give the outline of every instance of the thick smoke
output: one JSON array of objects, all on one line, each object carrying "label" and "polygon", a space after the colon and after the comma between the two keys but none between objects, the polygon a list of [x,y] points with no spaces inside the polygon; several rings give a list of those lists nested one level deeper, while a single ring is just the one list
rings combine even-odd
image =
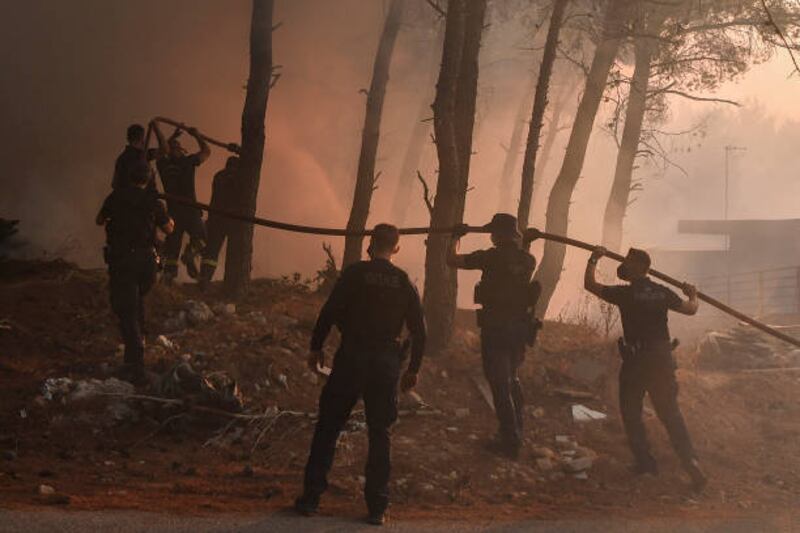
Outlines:
[{"label": "thick smoke", "polygon": [[[0,57],[6,73],[0,92],[3,117],[0,132],[3,167],[0,216],[21,219],[20,232],[42,248],[67,252],[69,258],[87,266],[100,266],[103,234],[91,221],[109,187],[113,162],[123,146],[125,126],[160,115],[182,120],[225,140],[238,141],[248,59],[249,1],[185,0],[124,2],[31,0],[6,6],[0,25]],[[274,54],[282,75],[270,97],[267,121],[267,148],[258,207],[260,216],[317,225],[345,225],[356,169],[365,102],[360,90],[369,86],[373,56],[385,10],[384,2],[372,0],[277,0]],[[742,111],[720,111],[707,104],[676,103],[667,129],[679,129],[713,110],[705,140],[691,152],[674,155],[690,176],[642,167],[636,173],[647,181],[626,221],[626,241],[651,246],[679,245],[675,230],[678,218],[716,217],[719,213],[718,179],[724,143],[747,144],[748,150],[735,164],[732,216],[798,215],[790,200],[795,189],[797,124],[779,116],[776,105],[787,102],[798,81],[785,79],[787,61],[780,56],[738,86],[725,87],[726,95],[745,102]],[[482,48],[479,110],[466,219],[473,224],[485,222],[497,208],[500,175],[507,143],[524,94],[537,67],[535,27],[529,16],[491,21]],[[420,1],[398,41],[386,103],[378,164],[380,175],[369,224],[388,218],[397,181],[415,176],[397,176],[422,98],[432,99],[426,54],[441,54],[435,43],[436,16]],[[596,128],[572,208],[571,235],[593,241],[599,240],[601,218],[613,174],[615,147],[611,137]],[[278,275],[297,271],[308,277],[323,264],[322,239],[257,229],[255,274]],[[554,148],[536,199],[534,221],[541,225],[546,190],[559,169],[568,130],[564,130]],[[584,252],[569,252],[565,283],[550,308],[556,313],[575,294]],[[420,282],[424,257],[423,238],[404,238],[399,262]],[[225,154],[218,150],[198,172],[199,199],[208,200],[211,176],[224,164]],[[420,185],[415,182],[407,223],[421,225],[428,223]],[[435,151],[429,142],[419,168],[432,186],[436,180]],[[463,275],[460,304],[469,305],[473,276]],[[483,236],[465,238],[464,250],[488,244]],[[340,255],[343,243],[333,240],[334,248]],[[563,90],[568,84],[556,81],[555,90]],[[519,168],[512,197],[517,199]]]}]

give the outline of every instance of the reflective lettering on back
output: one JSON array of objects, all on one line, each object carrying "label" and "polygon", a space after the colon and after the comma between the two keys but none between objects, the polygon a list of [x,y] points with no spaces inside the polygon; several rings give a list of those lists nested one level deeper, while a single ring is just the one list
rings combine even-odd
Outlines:
[{"label": "reflective lettering on back", "polygon": [[365,275],[365,284],[371,286],[384,287],[398,289],[401,287],[401,281],[399,275],[376,272],[367,272]]}]

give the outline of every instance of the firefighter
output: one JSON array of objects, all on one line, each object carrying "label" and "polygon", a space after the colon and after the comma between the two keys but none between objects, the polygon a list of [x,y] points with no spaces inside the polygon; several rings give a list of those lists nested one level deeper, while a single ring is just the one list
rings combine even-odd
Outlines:
[{"label": "firefighter", "polygon": [[[203,251],[199,281],[201,288],[207,287],[214,275],[218,262],[218,257],[225,240],[229,235],[236,222],[229,218],[210,212],[206,223],[207,243]],[[226,166],[214,176],[212,184],[211,207],[216,209],[235,210],[236,179],[239,166],[239,157],[233,155],[227,159]]]},{"label": "firefighter", "polygon": [[[166,142],[166,155],[158,159],[156,163],[165,193],[182,197],[188,200],[196,201],[195,175],[197,167],[207,160],[210,155],[209,146],[196,129],[180,126]],[[178,258],[183,262],[190,277],[197,278],[199,274],[196,261],[206,244],[205,227],[200,209],[168,201],[167,204],[170,215],[175,219],[175,230],[166,240],[164,250],[165,259],[164,266],[164,279],[168,284],[178,275]],[[195,139],[199,147],[199,151],[193,154],[188,154],[179,140],[180,134],[184,130]],[[184,232],[189,235],[189,240],[182,255],[181,250]],[[163,138],[158,123],[154,121],[154,127],[160,143]]]},{"label": "firefighter", "polygon": [[[368,522],[375,525],[383,525],[389,500],[390,452],[390,428],[397,418],[397,381],[404,392],[416,386],[424,349],[426,334],[420,301],[416,290],[405,272],[392,264],[392,257],[398,252],[399,233],[396,227],[386,224],[377,224],[368,249],[370,259],[345,268],[321,311],[312,335],[308,367],[314,371],[324,363],[323,344],[334,324],[341,332],[341,343],[334,359],[332,371],[319,399],[319,415],[305,472],[303,493],[295,502],[297,512],[307,516],[316,513],[321,495],[327,487],[327,477],[333,462],[337,439],[358,399],[363,398],[365,409],[369,443],[364,494],[368,510]],[[398,340],[404,325],[409,329],[411,340],[411,359],[400,380],[403,351]]]},{"label": "firefighter", "polygon": [[536,286],[531,284],[531,277],[536,265],[534,257],[523,248],[516,218],[510,214],[498,213],[485,228],[491,233],[492,248],[461,255],[457,253],[457,242],[466,232],[466,226],[458,226],[449,245],[447,263],[453,268],[482,271],[481,279],[475,290],[475,302],[483,306],[478,312],[478,324],[481,330],[481,349],[483,370],[491,390],[499,426],[498,434],[487,446],[490,451],[513,459],[517,457],[522,443],[524,397],[517,372],[524,359],[526,342],[532,344],[539,324],[532,314],[532,308],[535,304],[530,297]]},{"label": "firefighter", "polygon": [[165,233],[170,235],[175,225],[151,186],[151,173],[147,161],[142,158],[134,165],[124,181],[106,198],[96,218],[97,224],[106,226],[107,244],[104,253],[108,269],[111,306],[118,318],[125,347],[123,364],[118,376],[135,384],[144,384],[146,380],[144,368],[144,298],[155,282],[157,270],[156,241],[156,229],[160,228]]},{"label": "firefighter", "polygon": [[627,284],[607,286],[596,281],[595,274],[597,262],[608,252],[600,246],[591,255],[586,267],[584,284],[587,291],[619,308],[624,336],[618,341],[623,361],[619,377],[619,403],[623,423],[634,460],[631,470],[638,475],[647,474],[658,475],[658,466],[650,451],[642,416],[644,395],[648,394],[658,417],[666,428],[673,447],[695,490],[702,490],[708,482],[700,467],[678,403],[678,385],[675,372],[676,364],[672,351],[675,345],[671,339],[668,324],[668,312],[672,311],[687,315],[694,315],[698,309],[697,289],[688,283],[683,286],[686,301],[668,288],[654,282],[648,277],[651,261],[647,251],[631,248],[616,273]]}]

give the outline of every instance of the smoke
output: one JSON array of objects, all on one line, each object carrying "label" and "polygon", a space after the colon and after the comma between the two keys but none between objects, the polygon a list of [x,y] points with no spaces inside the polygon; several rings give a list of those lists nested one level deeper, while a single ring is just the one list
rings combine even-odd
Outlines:
[{"label": "smoke", "polygon": [[[3,163],[0,217],[20,219],[20,233],[42,248],[52,250],[70,241],[69,258],[85,266],[100,266],[103,231],[93,224],[94,215],[109,188],[114,159],[123,148],[126,125],[162,115],[186,122],[220,139],[237,142],[248,67],[249,0],[187,0],[123,2],[31,0],[7,5],[0,23],[0,58],[7,74],[0,88],[0,156]],[[276,18],[282,24],[274,33],[274,63],[281,66],[281,77],[270,96],[267,118],[267,146],[258,205],[259,216],[300,223],[342,227],[346,223],[355,177],[365,100],[360,90],[369,86],[373,58],[385,12],[385,2],[370,0],[277,0]],[[789,102],[788,89],[777,94],[767,81],[786,84],[778,70],[724,89],[728,96],[751,98],[743,111],[717,113],[701,149],[675,156],[691,175],[640,168],[636,175],[647,180],[626,221],[626,239],[631,243],[660,246],[677,244],[676,220],[694,215],[712,217],[719,204],[714,181],[724,143],[747,144],[748,150],[737,163],[732,216],[757,216],[766,206],[779,205],[771,214],[797,215],[790,199],[798,186],[791,181],[797,124],[766,120],[757,129],[749,126],[760,116],[776,114],[776,108],[762,109],[759,103]],[[474,225],[488,221],[498,203],[498,185],[511,130],[526,88],[538,65],[533,17],[505,15],[489,24],[482,47],[478,115],[466,219]],[[413,15],[400,34],[392,66],[377,164],[380,175],[368,224],[388,219],[398,179],[415,180],[407,223],[421,226],[429,222],[416,176],[398,176],[422,98],[432,100],[428,57],[441,54],[436,43],[436,15],[423,1],[409,0]],[[596,242],[613,171],[616,145],[596,128],[571,211],[571,236]],[[268,276],[300,272],[308,277],[325,263],[321,238],[257,229],[255,275]],[[560,134],[546,167],[534,206],[534,221],[541,225],[546,192],[559,169],[568,130]],[[575,297],[585,253],[569,252],[563,286],[551,305],[554,313]],[[421,286],[425,241],[419,237],[403,238],[398,261]],[[198,170],[198,198],[208,200],[212,174],[223,166],[226,154],[216,149],[210,160]],[[674,130],[709,111],[680,103],[673,109]],[[419,169],[434,188],[436,179],[435,149],[428,142]],[[470,305],[474,273],[461,276],[459,304]],[[566,62],[558,61],[554,92],[567,89]],[[483,235],[465,238],[462,252],[489,245]],[[756,175],[774,185],[767,190],[756,183]],[[340,256],[343,243],[333,239],[334,251]],[[518,167],[512,197],[518,198]]]}]

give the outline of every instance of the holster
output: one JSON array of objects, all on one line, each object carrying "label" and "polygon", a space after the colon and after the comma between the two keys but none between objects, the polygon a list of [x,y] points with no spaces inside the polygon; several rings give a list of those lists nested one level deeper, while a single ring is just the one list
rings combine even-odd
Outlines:
[{"label": "holster", "polygon": [[526,323],[527,328],[526,331],[526,343],[529,347],[533,347],[535,345],[538,335],[538,334],[542,327],[542,321],[535,316],[531,313],[528,315],[528,319]]}]

